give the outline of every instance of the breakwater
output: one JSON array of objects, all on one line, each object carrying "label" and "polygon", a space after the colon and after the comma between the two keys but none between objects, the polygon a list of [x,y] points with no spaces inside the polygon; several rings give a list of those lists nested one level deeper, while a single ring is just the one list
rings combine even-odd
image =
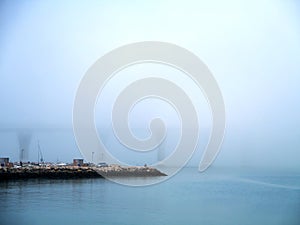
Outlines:
[{"label": "breakwater", "polygon": [[45,167],[41,166],[28,166],[16,168],[0,168],[0,181],[5,180],[25,179],[32,178],[60,179],[64,179],[73,178],[71,179],[80,178],[93,178],[116,177],[140,177],[163,176],[167,175],[154,168],[148,167],[125,167],[117,165],[113,165],[111,166],[103,167],[97,168],[99,167],[88,166],[84,167],[74,166],[49,166]]}]

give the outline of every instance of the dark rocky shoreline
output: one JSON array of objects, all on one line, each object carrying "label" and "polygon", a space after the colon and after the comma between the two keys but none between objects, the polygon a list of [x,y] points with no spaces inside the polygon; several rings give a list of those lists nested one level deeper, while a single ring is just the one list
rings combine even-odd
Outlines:
[{"label": "dark rocky shoreline", "polygon": [[44,179],[69,179],[92,178],[117,177],[144,177],[163,176],[167,175],[154,168],[148,167],[123,167],[116,165],[112,166],[104,167],[101,168],[93,167],[63,166],[64,167],[57,166],[45,167],[39,166],[31,167],[9,168],[0,168],[0,181],[10,180],[27,179],[37,178]]}]

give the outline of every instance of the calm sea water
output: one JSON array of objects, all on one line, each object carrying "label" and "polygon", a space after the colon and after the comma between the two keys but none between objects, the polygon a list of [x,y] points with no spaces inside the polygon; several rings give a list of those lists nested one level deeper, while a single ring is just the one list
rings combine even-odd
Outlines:
[{"label": "calm sea water", "polygon": [[253,174],[207,173],[202,174],[198,173],[196,168],[187,168],[169,180],[160,184],[146,187],[128,187],[116,184],[104,179],[62,180],[38,180],[7,182],[0,182],[0,224],[41,225],[67,224],[78,225],[86,224],[127,225],[206,225],[239,224],[290,225],[300,225],[300,174],[265,174],[259,173]]}]

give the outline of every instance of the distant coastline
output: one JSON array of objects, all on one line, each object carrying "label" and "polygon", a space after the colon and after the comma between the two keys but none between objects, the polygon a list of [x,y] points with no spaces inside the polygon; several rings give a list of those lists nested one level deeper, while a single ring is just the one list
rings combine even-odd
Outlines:
[{"label": "distant coastline", "polygon": [[111,165],[103,167],[89,166],[58,166],[52,165],[50,166],[25,166],[17,168],[13,167],[12,168],[6,167],[0,167],[0,181],[10,180],[27,179],[37,178],[44,179],[69,179],[92,178],[117,177],[145,177],[164,176],[168,176],[155,168],[145,166],[135,167],[128,167],[117,165]]}]

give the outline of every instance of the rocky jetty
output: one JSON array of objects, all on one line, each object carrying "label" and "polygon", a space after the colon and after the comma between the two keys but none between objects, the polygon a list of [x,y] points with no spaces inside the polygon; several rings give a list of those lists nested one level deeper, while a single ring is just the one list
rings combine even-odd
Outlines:
[{"label": "rocky jetty", "polygon": [[87,166],[89,167],[67,166],[49,166],[45,167],[41,166],[30,166],[15,168],[5,168],[7,167],[0,168],[0,181],[9,180],[22,179],[35,178],[58,179],[64,179],[73,178],[71,179],[80,178],[100,178],[116,176],[123,177],[140,177],[161,176],[165,176],[167,175],[154,168],[148,167],[125,167],[117,165],[111,165],[113,166],[101,167],[95,167]]},{"label": "rocky jetty", "polygon": [[141,177],[160,176],[168,176],[155,168],[145,166],[137,167],[127,167],[116,165],[112,165],[107,167],[95,168],[94,170],[98,172],[100,174],[105,177]]}]

